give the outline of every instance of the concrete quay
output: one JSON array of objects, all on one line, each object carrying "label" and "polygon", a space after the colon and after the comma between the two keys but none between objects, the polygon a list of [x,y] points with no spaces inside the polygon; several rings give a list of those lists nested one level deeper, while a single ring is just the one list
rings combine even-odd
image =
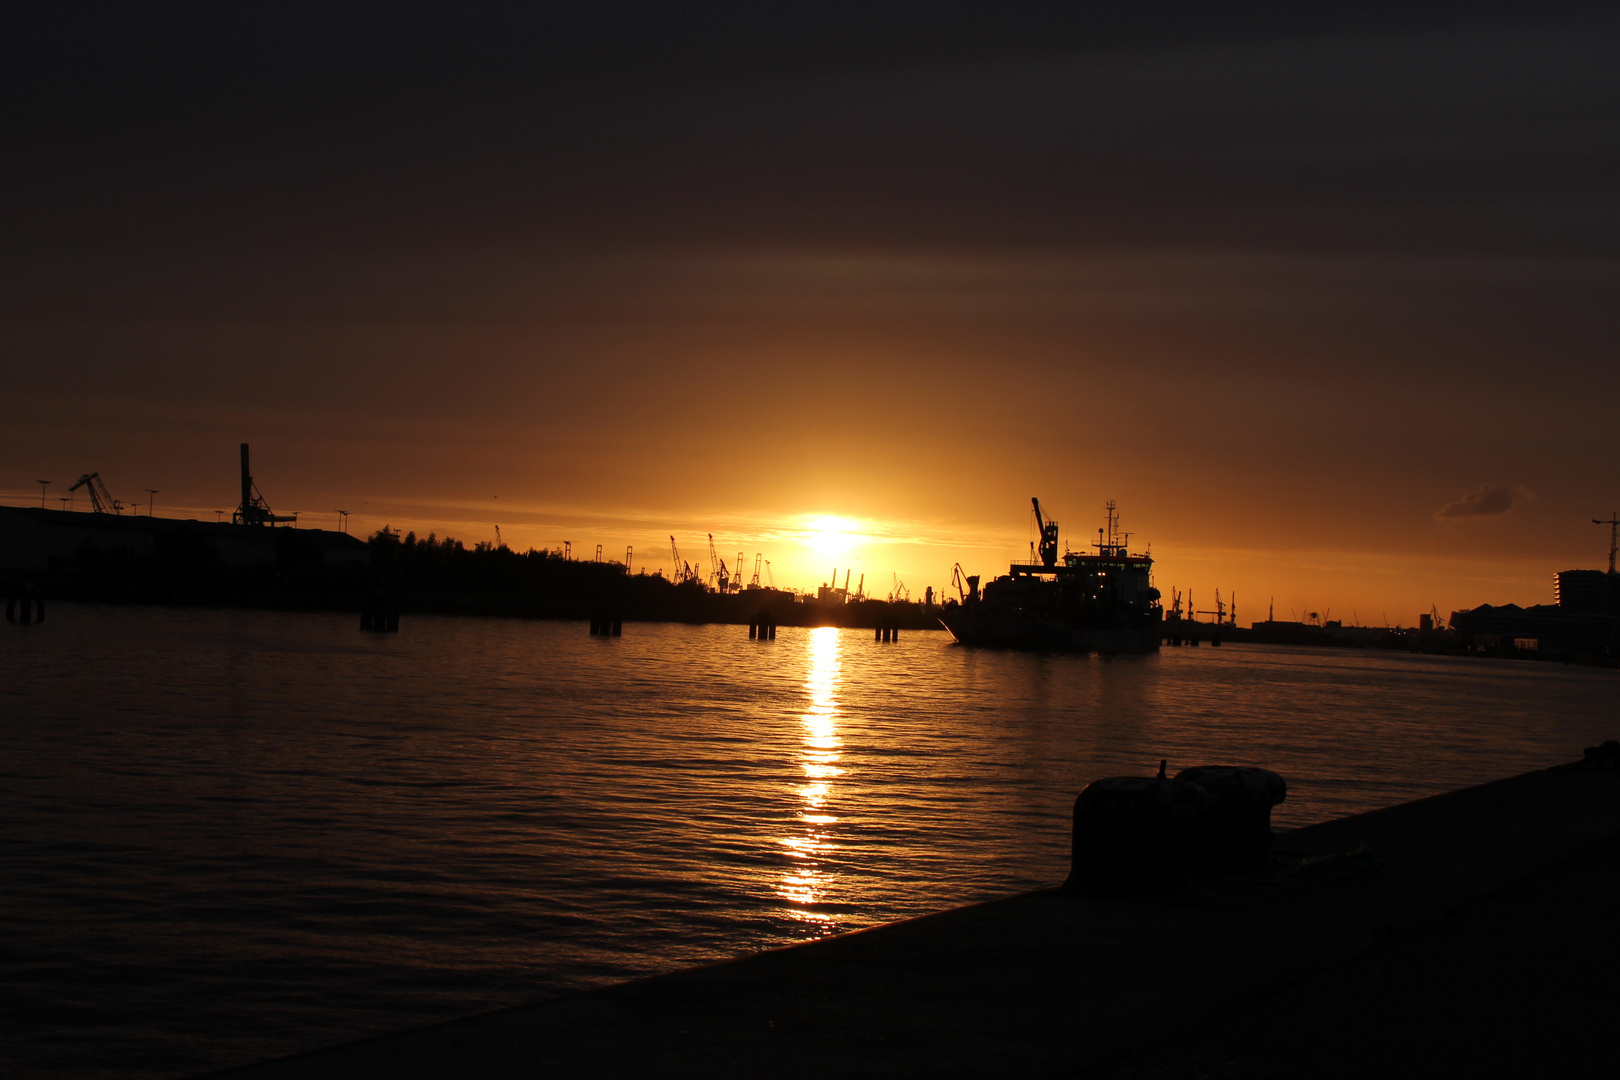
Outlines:
[{"label": "concrete quay", "polygon": [[1620,939],[1614,916],[1620,878],[1620,769],[1561,766],[1278,835],[1277,848],[1306,855],[1345,852],[1365,843],[1379,864],[1372,873],[1349,878],[1197,879],[1175,895],[1145,900],[1039,891],[739,959],[215,1074],[263,1080],[285,1077],[533,1077],[1100,1076],[1117,1078],[1503,1074],[1557,1068],[1582,1076],[1612,1066],[1613,965]]}]

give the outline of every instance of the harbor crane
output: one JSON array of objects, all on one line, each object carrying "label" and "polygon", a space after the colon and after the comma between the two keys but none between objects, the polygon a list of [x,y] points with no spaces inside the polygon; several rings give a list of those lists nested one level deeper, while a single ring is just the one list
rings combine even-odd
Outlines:
[{"label": "harbor crane", "polygon": [[94,513],[102,514],[110,512],[120,515],[123,505],[111,497],[98,473],[82,474],[77,482],[68,489],[70,494],[82,486],[86,488]]},{"label": "harbor crane", "polygon": [[745,564],[745,552],[739,551],[733,567],[734,571],[731,582],[732,592],[740,592],[744,589],[743,575]]},{"label": "harbor crane", "polygon": [[1218,588],[1215,593],[1216,598],[1215,603],[1215,609],[1212,611],[1208,610],[1196,611],[1195,614],[1211,614],[1216,616],[1216,625],[1219,626],[1224,624],[1226,617],[1226,608],[1222,601]]},{"label": "harbor crane", "polygon": [[1608,573],[1613,575],[1616,571],[1617,542],[1620,542],[1620,512],[1611,512],[1611,519],[1606,520],[1593,519],[1593,524],[1609,524],[1611,528],[1611,543],[1609,551],[1609,558]]},{"label": "harbor crane", "polygon": [[774,577],[771,568],[771,564],[768,560],[764,562],[767,585],[768,587],[774,589]]},{"label": "harbor crane", "polygon": [[250,472],[249,455],[249,444],[244,442],[240,446],[240,470],[242,502],[233,513],[233,524],[258,525],[272,525],[285,522],[295,522],[296,516],[279,516],[274,514],[254,483]]},{"label": "harbor crane", "polygon": [[757,589],[761,586],[760,573],[763,558],[761,553],[757,553],[755,566],[749,587]]},{"label": "harbor crane", "polygon": [[711,563],[711,572],[709,584],[717,588],[721,592],[726,592],[727,572],[722,560],[718,557],[711,532],[708,536],[708,544]]},{"label": "harbor crane", "polygon": [[892,572],[893,584],[893,588],[891,593],[888,598],[890,602],[909,602],[910,597],[909,590],[902,580],[898,578],[897,573]]},{"label": "harbor crane", "polygon": [[968,576],[958,562],[952,566],[952,585],[958,589],[962,603],[968,602],[970,593],[974,599],[977,599],[979,576]]}]

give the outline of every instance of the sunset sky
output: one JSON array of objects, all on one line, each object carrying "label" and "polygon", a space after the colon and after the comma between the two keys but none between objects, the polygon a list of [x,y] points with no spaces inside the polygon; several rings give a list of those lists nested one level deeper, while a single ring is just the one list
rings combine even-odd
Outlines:
[{"label": "sunset sky", "polygon": [[1605,565],[1609,532],[1590,523],[1619,507],[1620,19],[1595,4],[1509,15],[1455,5],[1232,6],[1035,4],[992,16],[963,4],[602,4],[566,13],[470,18],[391,8],[205,4],[57,6],[0,15],[5,142],[0,260],[0,503],[53,505],[80,473],[99,470],[116,497],[207,520],[235,505],[237,443],[252,443],[257,483],[274,509],[320,527],[398,527],[525,547],[562,545],[667,569],[672,532],[685,558],[765,554],[779,585],[809,589],[849,567],[881,596],[894,580],[945,587],[954,561],[988,577],[1028,551],[1032,494],[1083,547],[1115,498],[1136,550],[1151,543],[1160,586],[1237,595],[1241,621],[1315,611],[1391,624],[1486,602],[1550,603],[1555,570]]}]

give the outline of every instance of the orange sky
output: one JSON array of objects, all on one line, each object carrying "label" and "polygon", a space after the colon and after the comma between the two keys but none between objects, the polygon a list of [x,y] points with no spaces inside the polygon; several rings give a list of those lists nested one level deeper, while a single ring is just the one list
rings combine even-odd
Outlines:
[{"label": "orange sky", "polygon": [[[670,533],[695,565],[711,531],[723,559],[764,552],[780,585],[813,589],[836,564],[884,596],[896,574],[914,590],[946,587],[954,561],[987,576],[1028,551],[1030,495],[1039,495],[1076,547],[1089,541],[1112,497],[1136,546],[1151,542],[1160,588],[1192,588],[1199,607],[1236,591],[1242,620],[1315,611],[1393,624],[1484,602],[1550,602],[1553,571],[1603,565],[1615,485],[1618,297],[1614,181],[1620,79],[1601,48],[1613,17],[1554,13],[1537,20],[1203,25],[1168,37],[1148,23],[1096,28],[951,22],[949,5],[930,38],[879,18],[850,38],[762,20],[736,42],[659,24],[466,28],[452,58],[435,27],[354,53],[365,26],[262,32],[220,13],[190,41],[68,29],[16,61],[37,84],[64,88],[11,133],[6,232],[0,271],[7,420],[0,430],[0,500],[21,505],[94,469],[127,502],[156,487],[158,513],[208,517],[235,504],[236,443],[252,442],[258,484],[274,508],[327,528],[349,509],[351,532],[396,527],[575,550],[667,567]],[[806,540],[807,521],[845,518],[858,539],[842,552]],[[569,42],[549,67],[503,42]]]}]

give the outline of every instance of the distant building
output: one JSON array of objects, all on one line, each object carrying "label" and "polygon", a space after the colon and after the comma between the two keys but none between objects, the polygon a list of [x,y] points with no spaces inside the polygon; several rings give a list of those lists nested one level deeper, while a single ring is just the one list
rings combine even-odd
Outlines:
[{"label": "distant building", "polygon": [[1620,595],[1620,585],[1616,579],[1620,577],[1601,570],[1568,570],[1555,574],[1555,600],[1560,609],[1578,613],[1615,613]]},{"label": "distant building", "polygon": [[1560,605],[1536,605],[1526,608],[1512,604],[1496,606],[1486,604],[1471,610],[1452,612],[1449,621],[1451,628],[1468,648],[1484,652],[1513,649],[1518,651],[1549,652],[1571,656],[1613,656],[1620,652],[1620,616],[1599,612],[1572,611]]}]

